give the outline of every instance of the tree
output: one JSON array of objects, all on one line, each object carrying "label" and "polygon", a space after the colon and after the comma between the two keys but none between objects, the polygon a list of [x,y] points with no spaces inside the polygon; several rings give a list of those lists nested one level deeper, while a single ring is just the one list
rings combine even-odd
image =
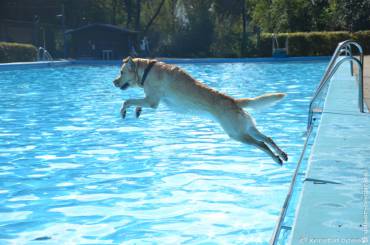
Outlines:
[{"label": "tree", "polygon": [[141,15],[141,0],[136,0],[136,10],[135,25],[135,29],[138,31],[140,31],[140,27]]},{"label": "tree", "polygon": [[130,0],[124,0],[124,3],[127,17],[126,18],[126,27],[129,28],[130,28],[131,23],[132,19],[132,1]]},{"label": "tree", "polygon": [[165,1],[166,0],[162,0],[159,5],[155,13],[149,21],[146,26],[143,32],[144,34],[147,33],[150,27],[153,23],[159,14]]},{"label": "tree", "polygon": [[[67,29],[73,29],[89,23],[108,23],[136,30],[149,37],[151,44],[151,50],[157,50],[162,54],[184,56],[210,55],[225,56],[243,56],[247,54],[250,47],[255,46],[258,39],[252,34],[263,32],[273,33],[311,31],[335,31],[344,30],[351,31],[370,30],[370,0],[364,0],[77,0],[0,0],[0,19],[32,22],[37,14],[40,20],[40,25],[48,25],[48,32],[60,32],[60,20],[55,17],[61,13],[61,5],[65,6],[65,25]],[[55,42],[62,43],[57,34]]]},{"label": "tree", "polygon": [[170,52],[178,56],[184,56],[188,57],[195,56],[206,56],[210,55],[210,48],[213,40],[214,28],[214,23],[211,9],[212,1],[206,1],[208,0],[201,1],[191,0],[187,0],[184,5],[186,9],[187,17],[189,21],[187,25],[178,26],[177,30],[174,34],[172,47]]},{"label": "tree", "polygon": [[316,31],[325,30],[328,26],[327,22],[330,21],[330,16],[328,11],[329,7],[329,2],[326,0],[312,0],[310,10],[311,8],[312,22],[312,30]]},{"label": "tree", "polygon": [[114,26],[116,24],[116,20],[117,10],[118,0],[112,0],[112,4],[111,2],[112,7],[111,22]]},{"label": "tree", "polygon": [[370,25],[370,0],[338,0],[338,10],[342,18],[344,26],[343,27],[347,30],[351,32],[359,30],[364,30],[369,29]]},{"label": "tree", "polygon": [[[240,33],[241,34],[240,41],[240,53],[242,56],[246,53],[247,37],[247,32],[248,20],[249,16],[248,13],[247,0],[215,0],[214,3],[216,13],[220,19],[220,22],[217,24],[221,24],[222,22],[233,23],[239,27],[238,29],[242,28]],[[218,32],[222,28],[226,27],[218,27]],[[231,34],[225,34],[228,35],[233,35]],[[231,29],[229,25],[230,31]],[[229,37],[224,37],[227,38]]]}]

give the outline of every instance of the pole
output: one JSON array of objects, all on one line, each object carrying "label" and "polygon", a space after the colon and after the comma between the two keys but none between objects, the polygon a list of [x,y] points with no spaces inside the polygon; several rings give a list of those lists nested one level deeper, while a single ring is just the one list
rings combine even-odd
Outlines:
[{"label": "pole", "polygon": [[66,43],[65,26],[65,10],[64,3],[62,3],[62,23],[63,39],[63,56],[66,60],[67,56],[67,47]]}]

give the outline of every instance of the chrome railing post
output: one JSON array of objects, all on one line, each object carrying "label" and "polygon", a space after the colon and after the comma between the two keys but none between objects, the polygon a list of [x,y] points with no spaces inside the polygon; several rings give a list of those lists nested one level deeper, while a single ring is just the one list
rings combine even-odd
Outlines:
[{"label": "chrome railing post", "polygon": [[363,113],[364,113],[364,91],[363,74],[363,63],[360,61],[358,61],[359,71],[359,104],[360,112]]},{"label": "chrome railing post", "polygon": [[[353,62],[351,59],[350,64],[351,76],[353,76],[354,75],[353,70]],[[347,45],[348,53],[349,51],[349,56],[352,57],[352,49],[350,45]]]}]

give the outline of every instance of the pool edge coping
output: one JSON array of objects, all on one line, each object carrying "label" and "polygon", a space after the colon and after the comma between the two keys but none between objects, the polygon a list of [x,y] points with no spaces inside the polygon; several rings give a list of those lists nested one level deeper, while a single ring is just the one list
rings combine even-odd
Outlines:
[{"label": "pool edge coping", "polygon": [[[326,61],[330,60],[330,56],[307,56],[303,57],[298,57],[276,58],[271,57],[263,58],[170,58],[160,57],[156,59],[167,63],[176,64],[203,64],[207,63],[211,64],[224,63],[256,63],[295,62],[305,62]],[[40,68],[60,66],[75,65],[121,65],[122,60],[59,60],[54,61],[45,61],[23,62],[4,63],[0,63],[0,71],[27,68]]]}]

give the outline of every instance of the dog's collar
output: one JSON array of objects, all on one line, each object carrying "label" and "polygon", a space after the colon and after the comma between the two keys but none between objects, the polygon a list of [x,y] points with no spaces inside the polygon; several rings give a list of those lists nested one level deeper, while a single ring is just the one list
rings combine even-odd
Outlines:
[{"label": "dog's collar", "polygon": [[142,77],[140,85],[142,86],[140,87],[143,87],[146,79],[151,69],[157,61],[155,60],[151,60],[153,61],[150,61],[148,65],[145,69]]}]

